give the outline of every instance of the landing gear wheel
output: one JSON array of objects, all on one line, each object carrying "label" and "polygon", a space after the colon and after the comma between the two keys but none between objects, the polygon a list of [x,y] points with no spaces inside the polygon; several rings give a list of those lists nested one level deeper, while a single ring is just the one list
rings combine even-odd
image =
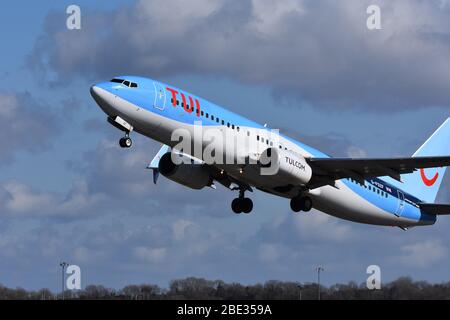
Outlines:
[{"label": "landing gear wheel", "polygon": [[253,207],[253,203],[251,199],[249,198],[245,198],[241,200],[242,206],[242,212],[246,214],[248,214],[252,211]]},{"label": "landing gear wheel", "polygon": [[119,145],[123,148],[131,148],[132,144],[132,141],[130,137],[124,137],[119,140]]},{"label": "landing gear wheel", "polygon": [[308,212],[309,211],[312,209],[312,200],[308,197],[304,197],[302,202],[302,211]]},{"label": "landing gear wheel", "polygon": [[292,211],[297,212],[303,211],[307,212],[311,210],[312,208],[312,200],[308,197],[298,197],[300,196],[292,198],[290,204]]},{"label": "landing gear wheel", "polygon": [[301,211],[302,209],[301,202],[301,198],[297,197],[295,197],[291,199],[290,204],[291,210],[297,213]]},{"label": "landing gear wheel", "polygon": [[243,213],[247,214],[251,212],[253,208],[253,203],[251,199],[245,197],[245,189],[241,188],[240,190],[239,188],[239,196],[232,201],[231,207],[234,213],[239,214],[239,213]]},{"label": "landing gear wheel", "polygon": [[242,207],[242,202],[240,198],[235,198],[232,202],[231,207],[234,213],[239,214],[243,212]]}]

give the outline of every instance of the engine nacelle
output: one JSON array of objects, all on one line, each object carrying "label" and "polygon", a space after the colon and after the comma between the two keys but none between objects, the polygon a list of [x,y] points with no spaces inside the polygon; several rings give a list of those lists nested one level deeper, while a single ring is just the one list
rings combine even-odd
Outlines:
[{"label": "engine nacelle", "polygon": [[295,185],[306,185],[311,180],[312,174],[312,169],[308,164],[303,156],[293,152],[276,148],[268,148],[260,155],[261,174],[265,175],[275,183],[282,185],[286,185],[290,184]]},{"label": "engine nacelle", "polygon": [[207,186],[211,185],[211,179],[210,174],[207,168],[201,164],[192,163],[188,157],[189,164],[184,161],[180,164],[176,164],[172,161],[171,152],[168,152],[162,156],[159,162],[158,167],[159,172],[164,176],[169,179],[173,181],[193,189],[201,189]]}]

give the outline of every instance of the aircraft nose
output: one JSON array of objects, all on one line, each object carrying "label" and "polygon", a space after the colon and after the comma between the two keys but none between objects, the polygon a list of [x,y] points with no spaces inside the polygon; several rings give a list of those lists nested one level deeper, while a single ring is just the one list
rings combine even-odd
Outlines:
[{"label": "aircraft nose", "polygon": [[101,84],[96,84],[90,87],[90,93],[93,98],[100,108],[107,113],[111,112],[114,108],[114,104],[110,93],[107,88],[109,88],[103,83],[99,83]]},{"label": "aircraft nose", "polygon": [[108,98],[108,91],[103,88],[102,84],[96,84],[90,87],[90,93],[93,98],[97,103],[98,105],[102,106],[106,104],[107,104]]},{"label": "aircraft nose", "polygon": [[100,99],[100,90],[98,86],[94,85],[92,87],[91,85],[90,92],[91,95],[96,101],[99,97]]}]

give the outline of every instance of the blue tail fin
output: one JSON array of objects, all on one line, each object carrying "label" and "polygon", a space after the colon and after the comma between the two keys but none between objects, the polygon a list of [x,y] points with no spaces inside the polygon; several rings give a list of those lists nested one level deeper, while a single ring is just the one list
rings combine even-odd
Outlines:
[{"label": "blue tail fin", "polygon": [[[427,203],[434,203],[447,167],[420,169],[411,174],[402,175],[402,189]],[[446,156],[450,155],[450,118],[448,118],[414,154],[413,157],[426,156]]]}]

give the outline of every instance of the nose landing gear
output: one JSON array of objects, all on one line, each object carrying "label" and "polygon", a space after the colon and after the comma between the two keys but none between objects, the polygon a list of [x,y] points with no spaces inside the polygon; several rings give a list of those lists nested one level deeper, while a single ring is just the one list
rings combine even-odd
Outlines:
[{"label": "nose landing gear", "polygon": [[292,211],[297,212],[303,211],[306,212],[310,211],[312,208],[312,202],[311,198],[304,196],[299,196],[292,198],[290,202],[290,206],[292,210]]},{"label": "nose landing gear", "polygon": [[119,116],[115,116],[117,117],[108,117],[107,120],[109,123],[118,129],[124,132],[125,136],[119,140],[119,143],[120,147],[125,148],[131,148],[133,143],[129,135],[133,130],[133,126]]},{"label": "nose landing gear", "polygon": [[247,214],[251,212],[253,208],[253,203],[251,199],[245,197],[244,190],[240,190],[239,193],[239,197],[234,199],[232,202],[231,207],[234,213],[239,214],[239,213],[243,213]]},{"label": "nose landing gear", "polygon": [[130,139],[128,132],[124,137],[119,140],[119,145],[123,148],[131,148],[133,143],[131,137]]}]

